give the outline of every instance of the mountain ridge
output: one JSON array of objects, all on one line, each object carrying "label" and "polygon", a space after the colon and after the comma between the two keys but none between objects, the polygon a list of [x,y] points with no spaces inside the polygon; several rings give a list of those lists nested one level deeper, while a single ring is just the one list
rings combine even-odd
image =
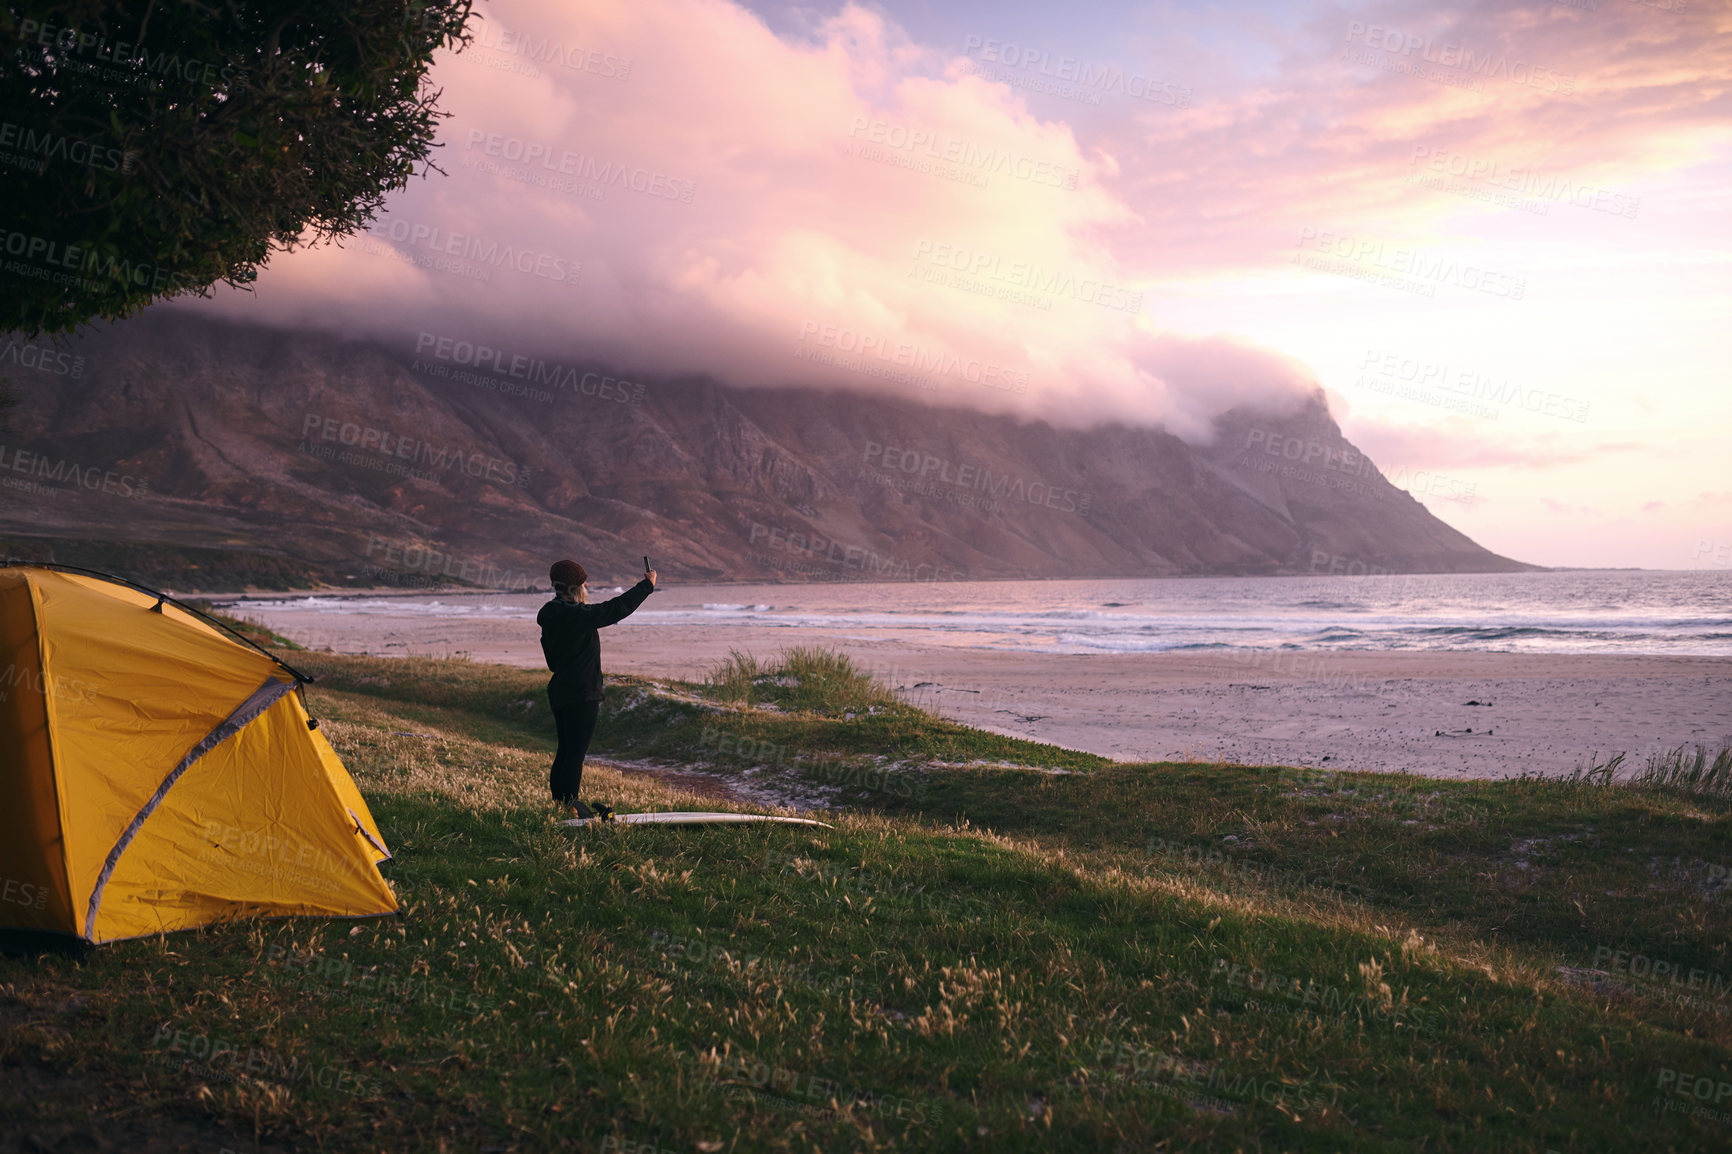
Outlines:
[{"label": "mountain ridge", "polygon": [[1276,416],[1239,409],[1220,418],[1212,445],[1194,446],[1161,429],[1109,424],[1086,430],[854,392],[729,386],[706,378],[634,379],[599,367],[531,383],[505,363],[478,369],[377,339],[257,326],[164,308],[69,339],[32,369],[0,357],[17,400],[0,435],[0,531],[19,537],[94,536],[279,553],[364,583],[459,580],[474,584],[541,587],[548,558],[576,555],[598,576],[628,577],[647,553],[664,573],[689,580],[914,580],[1379,572],[1501,572],[1535,568],[1484,550],[1392,484],[1343,437],[1319,394]]}]

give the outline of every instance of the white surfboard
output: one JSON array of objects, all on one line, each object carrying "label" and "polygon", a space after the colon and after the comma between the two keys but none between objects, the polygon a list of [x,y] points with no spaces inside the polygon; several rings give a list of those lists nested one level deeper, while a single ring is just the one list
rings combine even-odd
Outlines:
[{"label": "white surfboard", "polygon": [[[756,823],[760,822],[811,825],[832,829],[828,824],[810,819],[782,816],[727,812],[653,812],[647,813],[615,814],[611,823],[626,824],[712,825]],[[596,823],[599,819],[574,818],[559,823],[569,827],[581,827]]]}]

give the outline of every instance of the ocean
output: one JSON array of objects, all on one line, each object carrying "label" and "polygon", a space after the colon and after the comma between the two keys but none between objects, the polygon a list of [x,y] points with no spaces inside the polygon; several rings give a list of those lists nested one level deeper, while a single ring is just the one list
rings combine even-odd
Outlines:
[{"label": "ocean", "polygon": [[[820,630],[852,637],[1033,653],[1110,653],[1269,649],[1338,650],[1462,650],[1540,653],[1612,653],[1732,656],[1732,570],[1694,571],[1578,571],[1502,574],[1239,578],[1219,577],[932,583],[765,585],[665,585],[642,609],[615,628],[736,624],[790,631],[789,645],[803,643],[799,633]],[[271,614],[532,620],[544,596],[439,592],[412,596],[322,596],[238,600],[235,611],[268,604]],[[619,591],[591,587],[597,601]]]}]

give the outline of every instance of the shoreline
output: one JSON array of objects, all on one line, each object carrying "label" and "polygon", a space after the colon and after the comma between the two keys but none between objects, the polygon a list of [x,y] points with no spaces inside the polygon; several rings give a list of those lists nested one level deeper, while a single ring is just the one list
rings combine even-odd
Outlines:
[{"label": "shoreline", "polygon": [[[697,682],[733,648],[768,657],[791,645],[820,645],[841,651],[914,704],[983,730],[1076,749],[1123,761],[1195,761],[1408,773],[1439,778],[1491,779],[1528,773],[1556,776],[1622,751],[1637,769],[1646,756],[1682,745],[1732,745],[1732,657],[1626,653],[1550,653],[1467,650],[1257,649],[1065,654],[866,637],[844,626],[793,629],[754,625],[647,624],[630,618],[607,632],[602,650],[607,673]],[[273,611],[254,597],[242,612],[309,649],[381,656],[465,656],[477,661],[542,669],[539,635],[532,620]]]},{"label": "shoreline", "polygon": [[[1086,581],[1157,580],[1166,581],[1205,580],[1367,579],[1433,577],[1507,576],[1566,573],[1634,573],[1657,574],[1701,572],[1696,569],[1648,569],[1637,567],[1550,567],[1521,562],[1522,568],[1510,570],[1381,570],[1363,573],[1338,573],[1298,569],[1288,572],[1136,574],[1093,574],[1089,575],[974,577],[958,580],[879,581],[864,579],[841,579],[829,581],[787,580],[770,576],[747,578],[714,577],[676,583],[664,575],[662,585],[665,589],[715,587],[832,588],[840,586],[911,588]],[[462,585],[434,586],[417,587],[389,586],[362,587],[338,586],[277,590],[177,592],[165,587],[176,598],[228,603],[289,600],[310,597],[382,597],[439,595],[484,596],[547,595],[548,589],[485,588]],[[592,585],[628,588],[642,575],[636,574],[626,578],[600,577],[592,579]]]}]

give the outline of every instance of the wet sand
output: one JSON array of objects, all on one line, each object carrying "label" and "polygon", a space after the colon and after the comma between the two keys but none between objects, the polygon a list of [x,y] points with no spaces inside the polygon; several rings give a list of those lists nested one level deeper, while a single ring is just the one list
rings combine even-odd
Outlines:
[{"label": "wet sand", "polygon": [[[819,644],[842,650],[923,707],[980,728],[1133,761],[1194,760],[1404,772],[1443,778],[1498,778],[1527,772],[1556,775],[1620,751],[1638,768],[1647,755],[1681,744],[1732,745],[1732,658],[1715,657],[1424,651],[1247,651],[1229,656],[1175,653],[1053,655],[863,638],[846,630],[646,624],[630,619],[602,634],[606,671],[696,681],[732,647],[768,656],[791,644]],[[309,647],[385,655],[466,653],[477,660],[541,668],[538,634],[533,621],[277,612],[255,603],[244,614]]]}]

